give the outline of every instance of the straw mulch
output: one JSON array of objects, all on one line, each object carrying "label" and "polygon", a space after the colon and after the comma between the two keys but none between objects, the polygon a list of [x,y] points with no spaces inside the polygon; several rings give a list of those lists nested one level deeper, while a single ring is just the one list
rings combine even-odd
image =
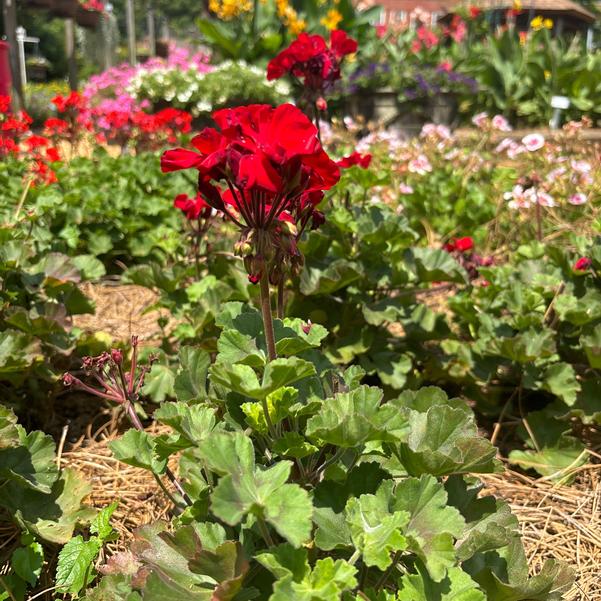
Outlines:
[{"label": "straw mulch", "polygon": [[141,340],[147,340],[161,334],[157,321],[161,317],[168,317],[167,311],[152,308],[157,299],[156,293],[149,289],[135,285],[117,285],[85,283],[80,286],[82,291],[95,305],[95,314],[76,315],[73,319],[73,325],[89,332],[104,332],[110,334],[114,339],[126,341],[130,339],[132,335],[140,336]]},{"label": "straw mulch", "polygon": [[537,573],[546,559],[558,559],[573,567],[576,573],[576,580],[572,588],[565,597],[566,601],[598,601],[601,597],[601,465],[588,465],[581,469],[574,484],[558,486],[541,479],[535,479],[510,470],[498,475],[487,475],[483,479],[489,492],[504,498],[509,502],[514,513],[518,518],[527,555],[532,571]]}]

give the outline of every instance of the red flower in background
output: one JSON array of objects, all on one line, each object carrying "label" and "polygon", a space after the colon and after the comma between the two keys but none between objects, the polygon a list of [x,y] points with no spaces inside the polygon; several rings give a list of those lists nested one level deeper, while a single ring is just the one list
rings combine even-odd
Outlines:
[{"label": "red flower in background", "polygon": [[339,168],[326,154],[319,141],[316,127],[298,108],[288,103],[275,108],[268,105],[253,105],[221,110],[212,115],[219,129],[206,128],[191,140],[195,150],[179,148],[167,151],[162,156],[161,165],[164,172],[193,168],[199,171],[198,193],[208,205],[220,211],[241,229],[242,235],[235,249],[243,256],[249,274],[254,282],[266,268],[273,284],[282,278],[284,268],[297,269],[302,265],[302,259],[295,242],[307,225],[320,223],[322,218],[316,207],[322,200],[324,191],[332,187],[340,177]]},{"label": "red flower in background", "polygon": [[481,9],[475,6],[470,6],[469,9],[470,16],[473,20],[474,19],[478,18],[481,14],[482,13]]},{"label": "red flower in background", "polygon": [[584,272],[591,268],[592,263],[591,259],[590,259],[586,257],[582,257],[576,261],[573,267],[573,271]]},{"label": "red flower in background", "polygon": [[304,84],[314,90],[322,90],[324,82],[332,82],[340,78],[340,61],[347,55],[356,52],[358,43],[341,30],[333,30],[331,35],[329,48],[322,35],[302,33],[285,49],[269,62],[267,69],[267,80],[279,79],[286,74],[291,74],[296,77],[302,79]]},{"label": "red flower in background", "polygon": [[368,153],[363,155],[358,152],[353,152],[352,154],[339,160],[336,164],[341,168],[349,168],[353,166],[359,166],[366,169],[371,165],[372,155]]},{"label": "red flower in background", "polygon": [[58,112],[64,113],[70,110],[79,111],[85,108],[86,103],[84,98],[77,91],[71,91],[68,96],[56,95],[51,101],[55,106]]},{"label": "red flower in background", "polygon": [[200,193],[198,193],[195,198],[191,198],[186,194],[178,194],[174,200],[174,207],[179,208],[185,215],[188,220],[196,220],[202,217],[208,217],[211,215],[212,209],[201,197]]}]

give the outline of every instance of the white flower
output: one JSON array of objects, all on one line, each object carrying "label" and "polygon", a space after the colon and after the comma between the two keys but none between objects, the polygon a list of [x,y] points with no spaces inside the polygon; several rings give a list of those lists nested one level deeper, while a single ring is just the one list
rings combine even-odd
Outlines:
[{"label": "white flower", "polygon": [[586,203],[588,199],[586,194],[580,192],[573,194],[568,200],[569,203],[577,206],[582,205]]},{"label": "white flower", "polygon": [[545,144],[545,138],[540,134],[534,133],[525,136],[522,140],[522,143],[529,152],[534,152],[542,148]]}]

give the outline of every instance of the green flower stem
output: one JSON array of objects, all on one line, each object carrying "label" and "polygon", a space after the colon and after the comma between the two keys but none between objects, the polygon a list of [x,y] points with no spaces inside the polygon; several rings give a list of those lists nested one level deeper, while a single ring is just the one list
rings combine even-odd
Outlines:
[{"label": "green flower stem", "polygon": [[269,548],[275,546],[275,544],[267,526],[263,518],[258,516],[257,520],[257,524],[262,537],[265,541]]},{"label": "green flower stem", "polygon": [[379,592],[383,588],[396,566],[401,556],[401,552],[397,551],[393,557],[391,564],[388,568],[381,576],[378,580],[374,587],[376,592]]},{"label": "green flower stem", "polygon": [[284,282],[283,277],[278,284],[277,295],[277,318],[283,321],[284,315]]},{"label": "green flower stem", "polygon": [[355,564],[359,558],[360,558],[361,554],[360,550],[357,549],[352,555],[349,559],[348,562],[350,565],[355,565]]},{"label": "green flower stem", "polygon": [[[261,308],[268,353],[270,362],[277,358],[275,343],[275,337],[273,323],[268,275],[264,269],[260,282]],[[268,414],[266,414],[266,419],[268,419]]]},{"label": "green flower stem", "polygon": [[[175,475],[168,466],[165,469],[165,474],[188,506],[192,506],[193,502],[192,501],[183,488],[183,487]],[[133,426],[140,431],[144,431],[143,426],[135,410],[133,402],[129,399],[126,409],[127,414]],[[154,471],[153,474],[155,479],[172,502],[177,506],[178,504],[172,496],[167,492],[158,475]]]}]

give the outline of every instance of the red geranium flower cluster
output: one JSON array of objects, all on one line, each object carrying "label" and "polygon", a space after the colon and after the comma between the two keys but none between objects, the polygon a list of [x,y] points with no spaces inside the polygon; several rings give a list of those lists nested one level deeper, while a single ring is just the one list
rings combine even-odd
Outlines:
[{"label": "red geranium flower cluster", "polygon": [[175,143],[178,139],[180,134],[191,132],[192,115],[184,111],[172,108],[167,108],[155,114],[150,114],[140,110],[131,112],[121,111],[105,111],[95,110],[91,111],[91,118],[97,131],[97,140],[102,143],[108,142],[117,144],[124,148],[128,144],[133,143],[136,151],[153,150],[159,149],[167,143]]},{"label": "red geranium flower cluster", "polygon": [[308,101],[319,110],[324,110],[328,107],[323,97],[335,81],[341,78],[341,65],[344,57],[357,51],[358,46],[357,41],[351,38],[342,30],[333,30],[331,34],[329,47],[322,36],[303,33],[285,49],[269,62],[267,69],[267,76],[268,80],[278,79],[289,73],[301,82]]},{"label": "red geranium flower cluster", "polygon": [[58,151],[47,137],[32,134],[30,127],[32,119],[24,110],[16,115],[10,112],[11,101],[9,97],[0,95],[0,159],[8,155],[13,155],[29,162],[29,172],[33,177],[33,183],[52,183],[56,181],[56,176],[49,163],[61,160]]},{"label": "red geranium flower cluster", "polygon": [[577,272],[583,273],[589,270],[592,265],[591,259],[587,257],[582,257],[577,260],[573,266],[573,270]]},{"label": "red geranium flower cluster", "polygon": [[474,243],[472,238],[468,236],[451,240],[443,246],[444,250],[452,254],[457,261],[465,268],[471,280],[478,278],[479,276],[478,268],[492,265],[492,258],[488,257],[483,257],[473,252],[474,248]]},{"label": "red geranium flower cluster", "polygon": [[276,108],[266,105],[252,105],[218,111],[212,117],[220,129],[206,128],[191,140],[195,150],[179,148],[164,152],[161,165],[164,172],[193,168],[199,171],[198,188],[204,202],[221,212],[241,230],[241,236],[235,251],[243,257],[251,281],[256,282],[265,274],[274,285],[279,283],[287,272],[295,273],[302,265],[302,257],[297,246],[297,240],[308,225],[317,226],[323,221],[323,216],[316,208],[323,198],[324,191],[330,188],[338,181],[340,174],[338,166],[329,158],[319,142],[317,129],[299,109],[287,103]]},{"label": "red geranium flower cluster", "polygon": [[363,155],[358,152],[354,152],[350,155],[342,158],[336,163],[339,167],[344,169],[349,168],[353,166],[358,166],[364,169],[366,169],[370,166],[372,158],[371,154],[367,153]]}]

